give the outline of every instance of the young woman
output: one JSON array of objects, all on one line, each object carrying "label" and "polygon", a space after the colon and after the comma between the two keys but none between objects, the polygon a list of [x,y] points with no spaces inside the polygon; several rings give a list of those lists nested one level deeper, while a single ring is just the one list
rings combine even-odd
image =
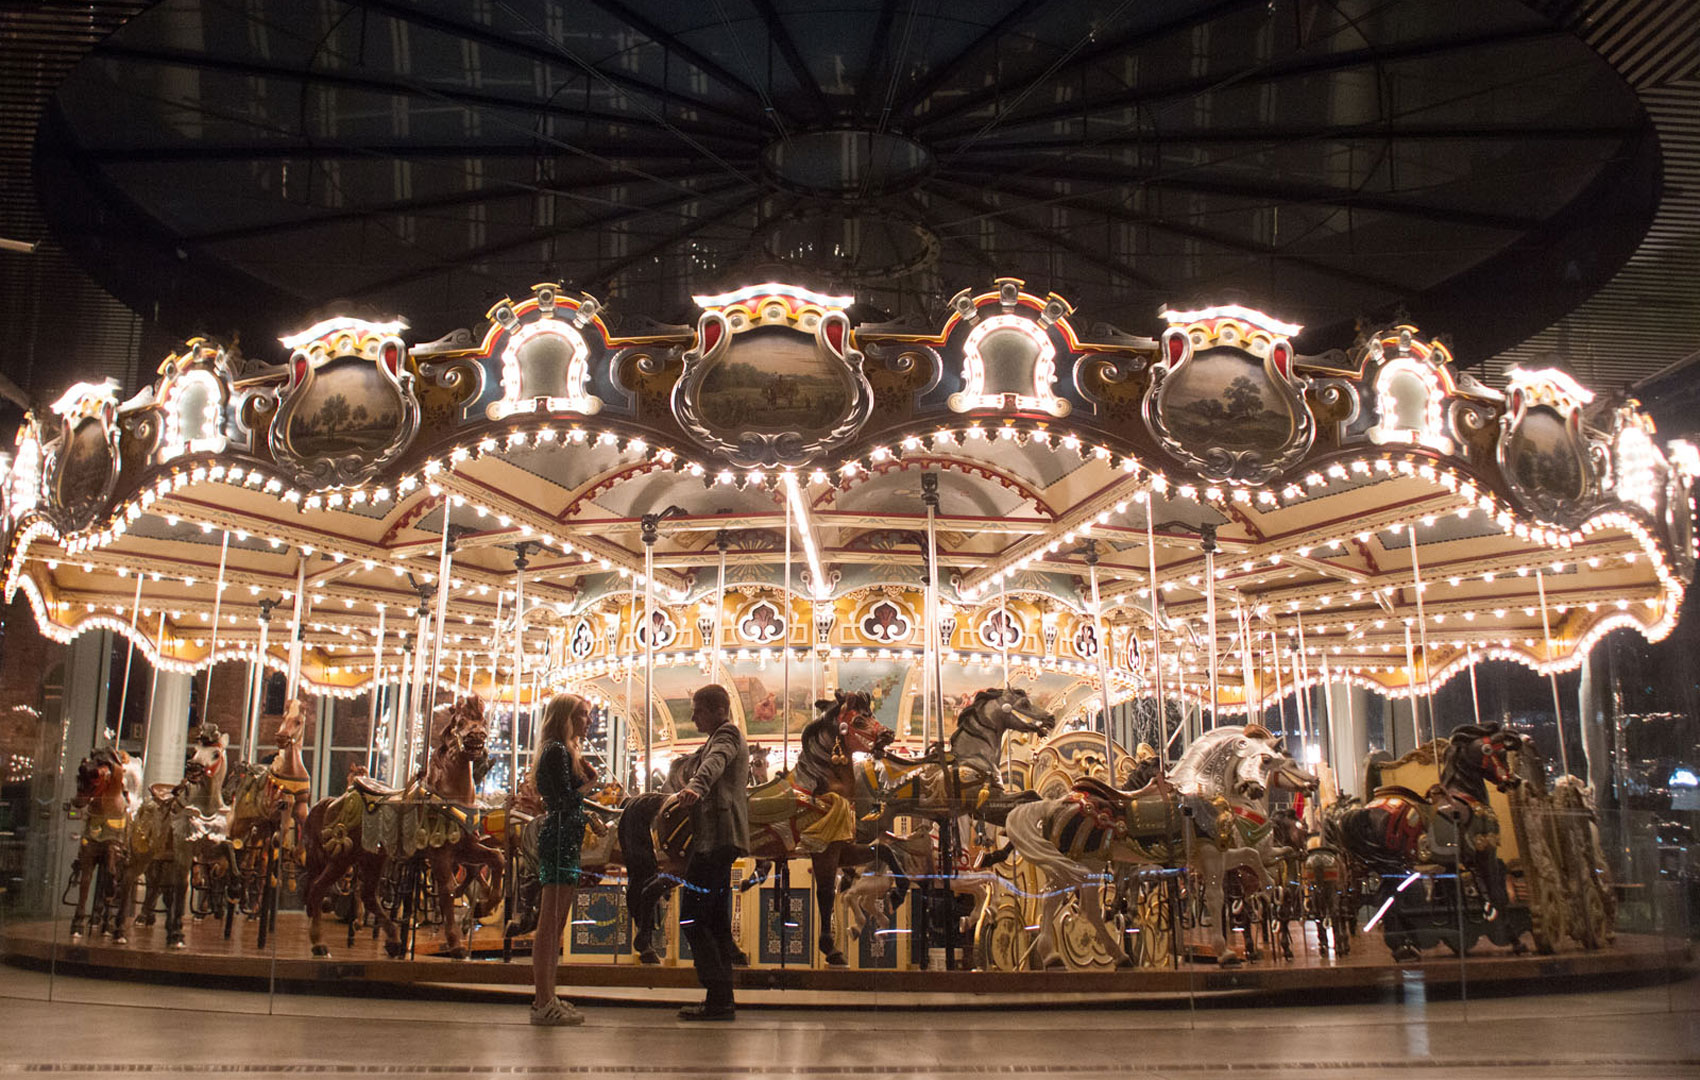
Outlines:
[{"label": "young woman", "polygon": [[582,795],[594,777],[594,769],[583,759],[581,745],[590,722],[588,702],[574,694],[557,694],[545,706],[534,770],[534,783],[548,810],[539,834],[538,853],[541,899],[532,953],[535,989],[529,1022],[541,1026],[563,1026],[583,1024],[583,1016],[571,1004],[556,997],[556,979],[564,928],[571,914],[579,876],[580,849],[586,825]]}]

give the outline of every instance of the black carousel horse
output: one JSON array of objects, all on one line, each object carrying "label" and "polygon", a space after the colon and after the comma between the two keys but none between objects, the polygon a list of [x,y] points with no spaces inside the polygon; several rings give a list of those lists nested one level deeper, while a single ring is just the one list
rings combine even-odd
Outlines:
[{"label": "black carousel horse", "polygon": [[[1324,817],[1324,841],[1342,850],[1367,873],[1381,876],[1382,884],[1375,901],[1384,918],[1386,940],[1398,960],[1416,960],[1422,940],[1442,941],[1461,951],[1479,933],[1520,951],[1527,918],[1512,919],[1504,865],[1498,855],[1499,823],[1489,803],[1488,783],[1506,792],[1522,782],[1513,769],[1509,754],[1526,751],[1527,738],[1491,724],[1459,726],[1438,748],[1439,781],[1422,794],[1401,786],[1378,787],[1366,803],[1349,797],[1329,808]],[[1413,875],[1421,868],[1455,866],[1470,880],[1457,882],[1457,892],[1469,886],[1480,901],[1466,906],[1467,939],[1459,941],[1455,889],[1432,879],[1419,888]]]},{"label": "black carousel horse", "polygon": [[[852,755],[880,753],[893,736],[875,718],[867,693],[839,691],[834,699],[815,702],[820,715],[799,733],[799,755],[795,768],[750,791],[751,856],[776,862],[797,858],[811,859],[820,924],[819,946],[829,966],[844,966],[848,962],[835,943],[831,919],[840,869],[871,861],[874,852],[856,840],[857,786]],[[690,840],[689,815],[665,792],[649,792],[627,801],[619,823],[620,844],[628,874],[627,899],[634,926],[633,947],[645,964],[660,962],[652,944],[660,902],[682,878]]]}]

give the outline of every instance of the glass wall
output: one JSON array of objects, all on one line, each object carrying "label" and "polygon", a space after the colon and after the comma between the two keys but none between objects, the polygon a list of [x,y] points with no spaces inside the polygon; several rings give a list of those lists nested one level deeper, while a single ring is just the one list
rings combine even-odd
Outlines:
[{"label": "glass wall", "polygon": [[[1208,719],[1171,701],[1161,722],[1150,700],[1112,710],[1113,768],[1104,770],[1102,730],[1077,731],[1040,764],[1036,740],[1010,738],[1002,767],[1004,791],[921,786],[836,824],[866,845],[844,871],[833,861],[737,862],[732,931],[757,985],[854,991],[880,1007],[910,1009],[915,993],[1073,994],[1152,1007],[1130,1023],[1180,1022],[1152,1001],[1205,1005],[1245,999],[1352,1001],[1339,1023],[1446,1017],[1476,1021],[1521,1015],[1685,1007],[1692,991],[1662,979],[1688,956],[1700,917],[1700,860],[1694,611],[1667,641],[1653,645],[1624,632],[1602,640],[1583,669],[1555,681],[1513,665],[1487,662],[1412,707],[1359,694],[1331,702],[1322,691],[1272,704],[1262,718],[1312,768],[1366,799],[1364,761],[1407,757],[1420,734],[1482,719],[1533,738],[1520,789],[1489,792],[1481,827],[1429,823],[1421,858],[1394,868],[1341,860],[1312,795],[1272,784],[1260,803],[1131,801],[1076,785],[1086,775],[1127,791],[1146,780],[1136,748],[1170,739],[1169,765],[1210,730]],[[324,992],[360,992],[365,1012],[405,1015],[423,988],[473,985],[524,993],[536,903],[533,807],[509,807],[505,794],[507,709],[492,707],[480,802],[394,817],[357,797],[333,804],[393,718],[389,700],[374,715],[368,697],[310,699],[302,743],[307,802],[326,806],[312,834],[331,845],[370,829],[403,848],[463,835],[489,851],[484,863],[461,861],[445,885],[418,858],[372,863],[370,904],[361,878],[337,880],[318,895],[316,940],[303,901],[307,870],[291,809],[279,832],[244,833],[242,847],[189,860],[182,890],[183,948],[175,948],[174,914],[147,876],[102,875],[98,859],[85,860],[91,895],[78,916],[78,855],[99,839],[97,809],[74,805],[80,764],[110,742],[147,761],[149,781],[176,786],[203,716],[230,737],[225,801],[242,813],[242,760],[271,761],[283,702],[278,678],[264,679],[253,752],[240,741],[253,693],[245,665],[222,664],[211,677],[156,673],[120,639],[92,633],[66,646],[43,639],[23,603],[6,608],[0,636],[0,995],[142,1005],[155,984],[171,983],[174,1002],[218,1010],[346,1011]],[[624,833],[613,812],[594,811],[585,856],[600,872],[577,896],[565,935],[562,983],[594,998],[597,986],[657,985],[680,1001],[692,994],[677,890],[662,890],[647,940],[656,974],[647,979],[623,862],[610,856],[614,840],[648,842],[649,828]],[[617,709],[596,707],[590,754],[604,776],[628,729]],[[832,939],[849,974],[829,972],[814,874],[828,876]],[[1439,775],[1419,757],[1378,777],[1422,794]],[[379,977],[390,943],[429,970],[397,981]],[[1237,834],[1256,857],[1221,855],[1220,838],[1248,822],[1271,829]],[[771,802],[773,788],[758,814],[764,828],[792,828]],[[531,720],[522,717],[522,769],[529,769]],[[1171,806],[1172,833],[1143,817]],[[1012,795],[1029,787],[1043,799],[1026,811]],[[196,990],[211,975],[243,989]],[[887,763],[888,794],[904,773]]]}]

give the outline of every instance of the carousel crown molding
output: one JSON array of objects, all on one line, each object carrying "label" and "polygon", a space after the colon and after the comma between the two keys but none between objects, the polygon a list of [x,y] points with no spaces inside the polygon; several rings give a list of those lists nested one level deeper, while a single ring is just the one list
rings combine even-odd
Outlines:
[{"label": "carousel crown molding", "polygon": [[[991,290],[959,294],[943,327],[931,337],[849,325],[848,298],[772,283],[701,298],[694,380],[708,386],[703,364],[769,337],[802,363],[854,375],[860,417],[796,465],[780,459],[778,436],[758,460],[736,458],[741,442],[694,447],[672,425],[688,372],[662,364],[647,376],[662,410],[632,402],[620,378],[638,341],[609,339],[596,300],[544,285],[494,308],[483,342],[457,338],[414,356],[402,341],[403,325],[334,318],[282,341],[293,350],[287,365],[251,368],[211,341],[193,338],[161,364],[155,385],[123,403],[115,386],[82,387],[42,422],[29,415],[4,473],[5,589],[52,582],[60,559],[104,574],[133,524],[146,514],[246,539],[256,519],[223,504],[230,488],[285,511],[263,526],[268,540],[312,556],[429,575],[412,541],[361,542],[327,533],[313,517],[337,510],[404,519],[444,496],[557,552],[564,572],[623,591],[643,579],[640,558],[467,476],[486,455],[612,447],[635,476],[677,475],[713,487],[767,491],[790,509],[804,575],[779,613],[792,646],[903,647],[863,633],[861,607],[837,602],[881,584],[859,565],[846,577],[821,539],[836,495],[905,467],[940,467],[982,477],[1005,449],[1041,450],[1108,471],[1096,496],[1060,510],[1040,534],[1009,544],[946,591],[956,620],[951,656],[997,655],[979,631],[999,588],[1098,530],[1142,531],[1153,494],[1225,515],[1281,513],[1346,486],[1398,482],[1430,492],[1398,507],[1372,508],[1353,525],[1305,525],[1269,541],[1226,541],[1218,575],[1226,596],[1280,564],[1344,556],[1355,533],[1469,513],[1508,538],[1594,559],[1602,534],[1652,570],[1617,600],[1575,599],[1576,628],[1557,626],[1551,651],[1523,634],[1454,633],[1460,611],[1437,601],[1430,617],[1452,617],[1445,633],[1542,667],[1569,661],[1600,626],[1632,625],[1645,634],[1667,633],[1694,565],[1692,482],[1700,471],[1700,452],[1681,442],[1664,449],[1636,402],[1601,403],[1562,369],[1514,370],[1503,395],[1454,372],[1445,346],[1402,324],[1371,334],[1353,365],[1295,356],[1288,324],[1242,307],[1167,312],[1171,326],[1154,350],[1124,335],[1100,344],[1080,340],[1068,303],[1001,278]],[[1206,351],[1225,351],[1260,395],[1298,410],[1246,460],[1232,465],[1202,442],[1172,445],[1133,419],[1149,411],[1168,425],[1173,391]],[[295,420],[335,373],[398,404],[379,431],[309,431]],[[1071,614],[1028,612],[1010,595],[1025,635],[1012,656],[1094,658],[1104,645]],[[701,644],[679,602],[705,594],[704,579],[656,570],[671,627],[655,627],[670,653]],[[1292,592],[1292,611],[1326,611],[1332,601],[1391,588],[1368,578]],[[592,617],[587,632],[563,623],[548,645],[556,662],[594,660],[602,629]],[[1114,610],[1104,630],[1118,687],[1135,660],[1128,612]],[[51,586],[39,614],[63,630],[92,595]],[[913,379],[892,368],[864,377],[860,349],[912,350]],[[525,343],[554,343],[549,390],[525,374]],[[1079,607],[1074,569],[1045,568],[1051,601]],[[1326,401],[1332,387],[1362,398],[1354,418]],[[333,585],[331,595],[366,606],[382,594]],[[686,347],[677,335],[642,345],[659,355]],[[1140,586],[1126,576],[1105,588],[1106,603]],[[799,404],[800,383],[775,393],[775,406]],[[980,391],[970,392],[969,353],[980,357]],[[194,618],[217,612],[216,604],[180,603]],[[357,453],[324,444],[327,433],[359,444]],[[923,640],[915,603],[906,644]],[[1113,353],[1122,382],[1101,370]],[[572,601],[575,616],[588,604],[589,588]],[[1178,583],[1196,591],[1194,569]]]}]

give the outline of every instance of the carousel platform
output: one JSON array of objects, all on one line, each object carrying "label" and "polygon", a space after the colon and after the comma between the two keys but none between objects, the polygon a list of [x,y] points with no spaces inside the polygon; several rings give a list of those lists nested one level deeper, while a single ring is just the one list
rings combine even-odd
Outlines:
[{"label": "carousel platform", "polygon": [[[1376,934],[1358,936],[1349,957],[1340,960],[1319,952],[1313,939],[1295,940],[1295,960],[1260,960],[1226,969],[1210,962],[1185,963],[1178,969],[995,972],[951,970],[863,970],[792,965],[753,967],[739,971],[739,998],[753,1005],[813,1007],[839,1006],[943,1008],[1168,1003],[1190,999],[1224,1004],[1374,1000],[1411,993],[1417,987],[1431,996],[1541,994],[1675,981],[1700,973],[1693,950],[1670,938],[1621,933],[1609,949],[1518,956],[1490,947],[1477,948],[1464,965],[1444,950],[1433,950],[1417,963],[1396,963]],[[139,928],[126,946],[97,937],[71,942],[65,922],[17,922],[0,930],[0,958],[11,964],[87,976],[260,990],[273,987],[301,992],[487,999],[530,990],[531,968],[524,945],[508,963],[500,959],[500,938],[485,931],[473,937],[474,959],[454,960],[432,954],[440,942],[422,935],[413,959],[389,960],[368,933],[348,947],[340,924],[327,934],[335,952],[331,959],[310,958],[304,916],[285,912],[266,950],[256,947],[254,927],[239,924],[228,941],[211,919],[187,926],[187,948],[166,952],[159,928]],[[700,994],[689,961],[646,966],[622,957],[616,962],[565,961],[559,979],[579,999],[657,1003],[694,1000]]]}]

